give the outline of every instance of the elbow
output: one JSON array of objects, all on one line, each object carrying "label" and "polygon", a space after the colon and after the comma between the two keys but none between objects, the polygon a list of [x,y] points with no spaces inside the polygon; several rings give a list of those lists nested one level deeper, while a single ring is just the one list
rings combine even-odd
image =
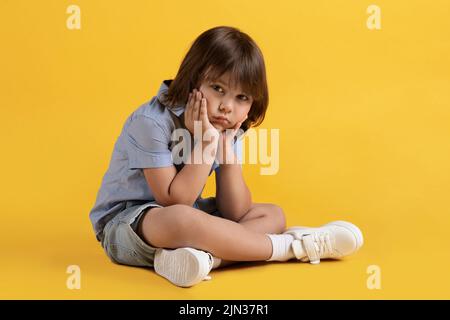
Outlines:
[{"label": "elbow", "polygon": [[191,207],[193,207],[196,201],[196,199],[192,200],[194,199],[186,199],[180,198],[182,199],[177,199],[172,203],[175,204],[180,204],[185,205]]},{"label": "elbow", "polygon": [[246,213],[250,210],[252,202],[250,197],[245,201],[237,201],[233,203],[228,203],[225,205],[219,202],[217,203],[217,207],[218,211],[222,214],[223,217],[233,221],[238,222],[244,217]]},{"label": "elbow", "polygon": [[251,208],[252,204],[252,199],[250,191],[247,188],[247,196],[243,199],[246,199],[237,204],[237,208],[235,209],[241,217],[247,213]]},{"label": "elbow", "polygon": [[237,222],[239,222],[250,210],[251,206],[251,202],[247,204],[242,204],[242,205],[235,209],[234,213],[233,213],[235,217],[237,217],[236,223]]},{"label": "elbow", "polygon": [[189,206],[193,206],[196,200],[186,196],[180,195],[181,196],[174,195],[170,195],[160,201],[157,200],[158,203],[165,207],[173,205],[180,205],[180,204]]},{"label": "elbow", "polygon": [[239,222],[245,215],[245,214],[249,211],[241,207],[237,207],[237,206],[234,208],[220,209],[218,206],[218,210],[224,218],[225,218],[232,221]]}]

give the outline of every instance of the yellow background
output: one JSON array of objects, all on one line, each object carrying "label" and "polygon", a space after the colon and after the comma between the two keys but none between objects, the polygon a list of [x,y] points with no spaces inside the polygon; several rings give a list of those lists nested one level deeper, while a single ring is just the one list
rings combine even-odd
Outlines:
[{"label": "yellow background", "polygon": [[[256,299],[351,298],[365,299],[400,298],[450,298],[450,242],[449,237],[450,143],[450,5],[448,1],[220,1],[11,1],[2,0],[0,4],[0,26],[1,166],[0,298],[101,299],[105,298],[170,299]],[[260,166],[244,165],[245,176],[255,202],[273,202],[283,207],[290,225],[319,225],[337,219],[348,220],[360,226],[365,236],[365,245],[358,254],[341,262],[324,262],[318,266],[293,262],[275,264],[257,263],[212,272],[213,280],[188,289],[179,289],[149,270],[115,265],[106,257],[95,239],[88,216],[110,157],[114,143],[127,116],[141,104],[154,96],[162,80],[173,78],[183,57],[192,42],[201,32],[218,25],[234,25],[253,37],[265,54],[271,101],[263,128],[280,128],[280,171],[274,176],[259,175]],[[382,30],[368,30],[366,8],[372,3],[381,7]],[[66,267],[79,264],[81,271],[81,290],[69,290],[66,286]],[[66,9],[71,3],[81,7],[81,30],[68,30]],[[381,290],[369,290],[366,285],[370,264],[381,267]],[[215,192],[212,175],[203,195]]]}]

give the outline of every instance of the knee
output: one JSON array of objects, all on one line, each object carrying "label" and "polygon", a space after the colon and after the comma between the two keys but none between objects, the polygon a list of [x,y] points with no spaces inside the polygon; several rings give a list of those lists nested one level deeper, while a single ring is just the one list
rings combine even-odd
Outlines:
[{"label": "knee", "polygon": [[184,235],[194,230],[198,224],[199,216],[199,212],[194,208],[186,205],[179,204],[168,207],[172,214],[170,221],[172,233],[175,235]]},{"label": "knee", "polygon": [[195,208],[185,205],[178,204],[165,207],[148,215],[144,218],[142,232],[146,241],[155,247],[159,247],[174,248],[182,246],[188,246],[188,241],[195,233],[200,221],[199,214]]},{"label": "knee", "polygon": [[187,205],[178,204],[170,207],[173,214],[170,219],[169,226],[171,237],[177,239],[192,239],[200,235],[203,231],[207,223],[208,215],[202,211]]},{"label": "knee", "polygon": [[274,227],[276,229],[277,233],[281,233],[285,231],[286,229],[286,218],[283,209],[279,206],[275,204],[268,204],[269,208],[269,211],[273,219]]}]

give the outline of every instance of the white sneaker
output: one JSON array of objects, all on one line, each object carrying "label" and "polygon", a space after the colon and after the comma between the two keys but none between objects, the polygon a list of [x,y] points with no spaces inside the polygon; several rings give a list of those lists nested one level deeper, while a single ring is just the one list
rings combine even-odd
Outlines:
[{"label": "white sneaker", "polygon": [[[303,227],[293,227],[288,229],[283,233],[294,235],[294,240],[291,246],[296,257],[302,261],[310,261],[311,265],[320,263],[320,259],[324,259],[328,258],[337,259],[347,256],[356,252],[363,244],[363,235],[359,228],[353,224],[345,221],[335,221],[317,228]],[[306,257],[301,254],[306,251]]]},{"label": "white sneaker", "polygon": [[213,265],[213,259],[211,254],[200,250],[186,247],[173,250],[158,248],[155,253],[154,264],[154,269],[156,273],[167,279],[174,284],[181,287],[190,287],[204,280],[209,280],[212,278],[208,275]]}]

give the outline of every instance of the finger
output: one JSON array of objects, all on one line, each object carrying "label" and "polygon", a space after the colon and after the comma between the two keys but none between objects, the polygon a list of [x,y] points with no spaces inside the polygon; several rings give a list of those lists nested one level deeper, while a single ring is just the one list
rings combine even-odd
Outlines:
[{"label": "finger", "polygon": [[236,136],[236,135],[242,124],[248,117],[247,115],[243,120],[237,123],[232,129],[232,137]]},{"label": "finger", "polygon": [[246,115],[246,117],[240,122],[239,123],[236,130],[237,130],[241,127],[242,123],[246,121],[248,117],[248,115]]},{"label": "finger", "polygon": [[199,94],[197,90],[195,93],[194,103],[193,114],[193,119],[195,120],[199,120],[199,113],[200,105]]},{"label": "finger", "polygon": [[241,121],[236,124],[233,128],[233,130],[237,131],[241,126],[243,122],[244,122],[246,118],[243,118],[245,119]]},{"label": "finger", "polygon": [[[203,95],[201,91],[198,91],[198,98],[199,108],[198,119],[201,120],[200,112],[201,110],[202,105]],[[205,101],[206,103],[206,98]]]},{"label": "finger", "polygon": [[185,119],[190,119],[192,111],[192,93],[189,93],[188,101],[185,108]]},{"label": "finger", "polygon": [[190,102],[191,114],[193,111],[195,100],[195,89],[191,94],[191,100]]},{"label": "finger", "polygon": [[192,98],[192,93],[189,93],[188,100],[186,104],[186,112],[189,112],[191,108]]},{"label": "finger", "polygon": [[192,93],[190,92],[188,96],[188,97],[186,105],[189,105],[190,101],[191,101]]},{"label": "finger", "polygon": [[209,121],[208,117],[207,116],[206,100],[207,99],[203,98],[201,100],[200,118],[201,121]]}]

